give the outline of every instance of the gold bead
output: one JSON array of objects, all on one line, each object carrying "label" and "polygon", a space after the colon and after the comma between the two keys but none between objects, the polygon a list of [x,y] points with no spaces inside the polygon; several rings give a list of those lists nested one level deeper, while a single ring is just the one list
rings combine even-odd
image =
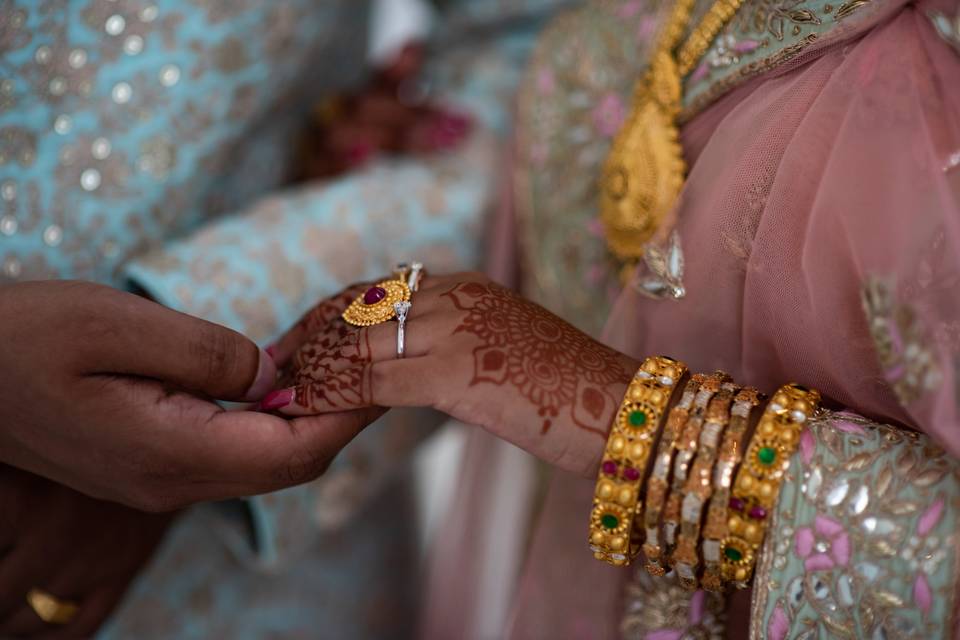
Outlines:
[{"label": "gold bead", "polygon": [[625,446],[625,439],[621,436],[618,435],[613,438],[611,442],[610,447],[611,452],[616,453],[620,453],[624,450]]},{"label": "gold bead", "polygon": [[622,550],[625,544],[625,540],[623,536],[616,536],[610,539],[610,545],[611,549],[616,550]]},{"label": "gold bead", "polygon": [[740,567],[735,570],[734,575],[735,580],[739,582],[746,580],[747,576],[747,571],[744,567]]},{"label": "gold bead", "polygon": [[633,498],[633,492],[629,488],[625,488],[620,491],[618,498],[618,501],[622,504],[626,506],[631,506],[634,501]]},{"label": "gold bead", "polygon": [[772,420],[766,419],[761,423],[759,429],[760,435],[768,436],[772,436],[776,431],[775,425]]},{"label": "gold bead", "polygon": [[664,397],[663,393],[658,390],[653,390],[650,396],[652,400],[655,404],[659,404],[663,401]]},{"label": "gold bead", "polygon": [[631,458],[635,460],[639,460],[645,457],[646,451],[646,443],[635,443],[631,445],[629,454]]},{"label": "gold bead", "polygon": [[644,397],[644,387],[632,387],[630,390],[630,396],[631,400],[638,401],[642,400]]},{"label": "gold bead", "polygon": [[777,404],[785,408],[786,408],[789,402],[789,399],[786,394],[782,393],[776,393],[772,400],[770,404]]},{"label": "gold bead", "polygon": [[600,486],[598,490],[598,496],[604,499],[608,499],[612,496],[613,492],[613,485],[608,482],[603,482]]},{"label": "gold bead", "polygon": [[642,369],[648,373],[655,374],[657,369],[657,362],[651,359],[644,362]]},{"label": "gold bead", "polygon": [[779,435],[779,440],[783,443],[787,445],[791,445],[795,441],[797,437],[797,433],[792,429],[787,428],[782,430]]},{"label": "gold bead", "polygon": [[733,516],[728,519],[727,526],[730,533],[737,534],[740,529],[741,519],[735,516]]},{"label": "gold bead", "polygon": [[743,475],[745,476],[740,477],[738,483],[739,487],[745,491],[749,491],[753,487],[754,481],[752,477],[748,475]]},{"label": "gold bead", "polygon": [[591,534],[591,542],[596,545],[602,544],[604,541],[604,535],[601,531],[596,531]]},{"label": "gold bead", "polygon": [[769,482],[762,482],[759,486],[758,491],[761,497],[768,498],[772,497],[774,493],[774,486]]},{"label": "gold bead", "polygon": [[600,560],[604,560],[604,554],[600,552],[594,552],[593,556],[594,556],[595,559]]},{"label": "gold bead", "polygon": [[760,529],[756,525],[752,523],[748,523],[744,528],[743,535],[749,542],[758,542],[758,538],[760,537],[761,533]]}]

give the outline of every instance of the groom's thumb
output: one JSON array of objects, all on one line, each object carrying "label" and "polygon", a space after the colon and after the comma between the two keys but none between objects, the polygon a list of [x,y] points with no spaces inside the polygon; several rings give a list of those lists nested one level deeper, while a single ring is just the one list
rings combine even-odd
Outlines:
[{"label": "groom's thumb", "polygon": [[277,369],[272,359],[252,341],[236,331],[189,315],[171,310],[160,305],[131,295],[123,299],[122,323],[118,321],[114,338],[99,356],[105,372],[143,376],[169,383],[222,400],[258,400],[274,387]]}]

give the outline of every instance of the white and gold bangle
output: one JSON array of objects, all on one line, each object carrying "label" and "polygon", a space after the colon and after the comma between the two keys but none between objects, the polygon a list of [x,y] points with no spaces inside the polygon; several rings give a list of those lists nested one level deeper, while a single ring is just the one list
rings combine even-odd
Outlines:
[{"label": "white and gold bangle", "polygon": [[667,572],[662,559],[663,551],[660,538],[660,521],[670,484],[669,479],[677,441],[693,407],[694,399],[706,376],[698,373],[693,375],[686,384],[682,396],[676,405],[670,410],[654,460],[651,476],[647,482],[644,517],[645,539],[643,551],[647,561],[645,568],[652,576],[663,576]]},{"label": "white and gold bangle", "polygon": [[664,525],[663,530],[665,550],[669,556],[676,541],[676,535],[680,524],[682,495],[690,465],[695,455],[706,409],[711,399],[730,378],[725,372],[717,371],[705,379],[695,397],[693,411],[683,428],[681,435],[677,442],[677,451],[673,463],[671,488],[664,511]]},{"label": "white and gold bangle", "polygon": [[704,425],[700,432],[696,455],[684,486],[681,510],[681,524],[677,544],[671,558],[674,567],[677,572],[681,586],[690,590],[696,589],[699,560],[698,548],[703,510],[703,505],[712,493],[712,473],[722,434],[730,419],[730,409],[734,395],[738,388],[733,383],[725,383],[717,394],[711,399],[705,414]]}]

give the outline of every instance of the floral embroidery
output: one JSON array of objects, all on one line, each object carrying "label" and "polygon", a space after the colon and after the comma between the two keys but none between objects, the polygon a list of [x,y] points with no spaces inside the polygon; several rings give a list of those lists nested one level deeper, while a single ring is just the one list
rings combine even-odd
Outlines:
[{"label": "floral embroidery", "polygon": [[925,638],[949,637],[954,622],[950,614],[956,610],[957,521],[960,504],[960,465],[922,435],[869,421],[852,414],[828,412],[810,424],[791,465],[758,569],[756,583],[769,585],[755,593],[754,610],[761,612],[751,622],[751,637],[774,639],[834,636],[848,637]]},{"label": "floral embroidery", "polygon": [[840,23],[867,5],[876,5],[878,10],[885,3],[877,0],[851,0],[838,4],[828,0],[746,0],[735,16],[713,42],[702,62],[685,80],[684,108],[680,121],[687,121],[724,93],[748,79],[791,60],[812,44],[840,33]]},{"label": "floral embroidery", "polygon": [[884,375],[903,404],[908,404],[937,388],[942,380],[942,374],[928,336],[912,306],[897,301],[891,285],[878,277],[869,277],[864,283],[861,293],[863,307]]},{"label": "floral embroidery", "polygon": [[845,566],[849,563],[850,551],[850,542],[842,524],[833,519],[821,516],[816,516],[813,527],[802,527],[796,531],[795,552],[797,556],[804,559],[804,566],[807,571],[831,570],[836,566]]},{"label": "floral embroidery", "polygon": [[721,640],[724,636],[725,623],[724,600],[722,595],[699,590],[692,593],[681,586],[675,572],[662,577],[654,577],[641,567],[637,567],[625,591],[626,602],[621,627],[621,633],[624,640],[648,640],[655,637],[660,640],[696,639],[701,640]]}]

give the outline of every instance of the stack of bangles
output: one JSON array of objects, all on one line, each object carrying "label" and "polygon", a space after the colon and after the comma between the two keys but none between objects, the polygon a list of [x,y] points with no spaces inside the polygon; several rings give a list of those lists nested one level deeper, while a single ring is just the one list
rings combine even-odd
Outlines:
[{"label": "stack of bangles", "polygon": [[757,389],[740,387],[724,372],[688,375],[686,364],[664,356],[647,358],[632,380],[612,424],[595,489],[589,528],[589,546],[595,558],[617,566],[627,566],[643,551],[647,571],[659,577],[674,569],[682,586],[721,592],[728,587],[747,588],[792,454],[797,450],[805,423],[819,411],[820,393],[793,383],[780,387],[763,409],[755,429],[750,433],[753,416],[763,399]]},{"label": "stack of bangles", "polygon": [[377,283],[353,300],[341,316],[348,324],[359,327],[366,327],[397,319],[397,358],[403,358],[405,354],[405,335],[407,318],[412,305],[412,293],[417,291],[426,272],[421,262],[401,263],[394,268],[394,277]]}]

